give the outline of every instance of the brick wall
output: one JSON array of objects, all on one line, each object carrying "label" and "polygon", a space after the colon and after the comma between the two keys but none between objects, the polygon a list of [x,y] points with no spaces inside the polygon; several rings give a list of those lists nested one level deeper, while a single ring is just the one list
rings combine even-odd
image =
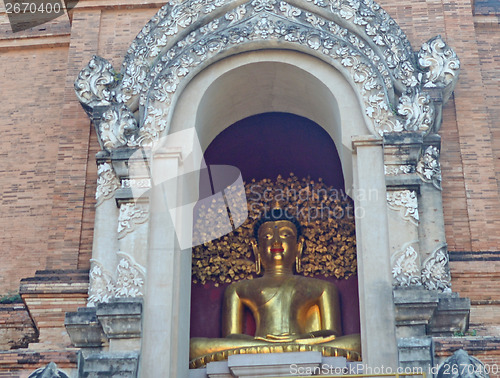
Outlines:
[{"label": "brick wall", "polygon": [[0,264],[0,296],[18,291],[20,278],[33,276],[37,269],[88,269],[92,245],[96,172],[95,155],[99,148],[96,136],[74,93],[73,83],[78,73],[88,62],[93,54],[99,54],[110,60],[118,71],[126,50],[139,31],[156,12],[160,5],[159,1],[151,1],[149,5],[112,7],[119,2],[112,2],[104,9],[89,6],[75,9],[71,28],[68,19],[63,17],[33,29],[12,34],[2,3],[0,7],[0,63],[2,70],[0,112],[3,116],[0,125],[3,137],[0,141],[0,255],[4,263]]},{"label": "brick wall", "polygon": [[20,278],[32,275],[46,259],[48,246],[48,222],[51,212],[55,182],[54,175],[55,163],[58,152],[58,127],[63,101],[61,77],[65,73],[68,48],[60,47],[0,51],[0,64],[2,68],[0,112],[2,119],[0,123],[1,134],[0,145],[0,253],[2,261],[0,265],[0,295],[18,289]]}]

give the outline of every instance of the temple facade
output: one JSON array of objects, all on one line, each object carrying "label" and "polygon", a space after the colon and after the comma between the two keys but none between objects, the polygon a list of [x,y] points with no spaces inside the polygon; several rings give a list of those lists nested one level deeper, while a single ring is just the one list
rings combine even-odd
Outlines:
[{"label": "temple facade", "polygon": [[[82,0],[69,4],[64,15],[28,29],[13,31],[8,7],[1,8],[3,33],[0,39],[4,118],[1,160],[2,262],[0,269],[0,376],[27,377],[47,376],[208,377],[292,376],[322,373],[379,374],[407,372],[449,376],[461,365],[481,376],[500,377],[500,172],[498,80],[500,72],[500,6],[496,1],[306,0],[266,0],[106,1]],[[237,333],[247,333],[240,344],[225,339],[229,314],[224,292],[260,275],[260,254],[251,246],[260,230],[253,227],[264,214],[276,208],[297,218],[295,275],[327,281],[321,285],[335,288],[335,299],[289,314],[298,304],[269,305],[279,318],[300,318],[308,335],[285,332],[283,326],[261,325],[259,305],[244,299]],[[283,295],[259,285],[266,304]],[[333,343],[343,337],[359,341],[360,348]],[[200,341],[202,354],[190,354],[190,338]],[[325,325],[331,313],[339,314],[334,328]],[[255,334],[274,327],[279,334]],[[311,292],[295,296],[306,303]],[[277,243],[270,251],[287,251]]]}]

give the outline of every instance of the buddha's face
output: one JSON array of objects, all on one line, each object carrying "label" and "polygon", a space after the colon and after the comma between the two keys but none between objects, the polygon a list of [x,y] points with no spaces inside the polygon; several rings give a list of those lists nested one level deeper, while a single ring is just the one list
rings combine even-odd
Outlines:
[{"label": "buddha's face", "polygon": [[259,229],[258,236],[258,249],[264,269],[279,265],[286,267],[292,267],[301,249],[301,243],[297,239],[297,231],[296,227],[292,222],[285,220],[279,220],[277,221],[271,221],[263,223]]}]

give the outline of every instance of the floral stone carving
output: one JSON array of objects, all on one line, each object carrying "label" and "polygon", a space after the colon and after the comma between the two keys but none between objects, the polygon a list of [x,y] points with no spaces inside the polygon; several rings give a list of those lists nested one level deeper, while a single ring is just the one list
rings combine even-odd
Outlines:
[{"label": "floral stone carving", "polygon": [[389,176],[393,176],[401,174],[409,174],[414,172],[415,171],[415,167],[411,165],[384,165],[384,173]]},{"label": "floral stone carving", "polygon": [[133,232],[136,228],[137,225],[145,223],[148,219],[148,212],[145,204],[142,204],[131,202],[121,204],[119,216],[118,221],[118,238],[120,239],[129,233]]},{"label": "floral stone carving", "polygon": [[422,80],[423,84],[425,88],[443,87],[454,86],[458,77],[460,62],[455,52],[442,40],[441,36],[437,36],[423,44],[418,54],[418,64],[425,70],[427,70]]},{"label": "floral stone carving", "polygon": [[446,243],[433,251],[429,257],[424,262],[422,266],[422,282],[428,290],[436,290],[450,292],[451,290],[451,278],[448,263],[449,261]]},{"label": "floral stone carving", "polygon": [[77,79],[74,84],[75,91],[78,98],[86,110],[94,108],[96,106],[110,105],[113,100],[113,89],[117,83],[115,79],[116,74],[111,64],[106,59],[94,55],[88,64],[79,74]]},{"label": "floral stone carving", "polygon": [[117,252],[118,255],[121,259],[117,267],[117,278],[115,286],[115,297],[134,297],[143,296],[143,288],[145,281],[146,272],[145,268],[140,265],[129,255],[123,252]]},{"label": "floral stone carving", "polygon": [[112,298],[136,297],[143,296],[143,291],[146,274],[146,269],[135,261],[134,258],[126,253],[120,251],[116,253],[120,259],[115,272],[116,281],[110,273],[106,271],[102,264],[98,261],[94,259],[91,260],[92,267],[90,271],[90,278],[88,306],[94,306],[98,303],[107,303]]},{"label": "floral stone carving", "polygon": [[109,149],[120,147],[126,145],[127,141],[127,136],[133,134],[137,129],[137,123],[131,111],[123,104],[119,105],[115,105],[111,107],[102,115],[99,127],[100,140],[104,148]]},{"label": "floral stone carving", "polygon": [[96,192],[95,196],[96,200],[96,206],[98,206],[104,201],[110,198],[112,198],[116,190],[120,185],[119,181],[112,167],[109,163],[103,163],[98,166],[98,175]]},{"label": "floral stone carving", "polygon": [[416,192],[412,190],[400,190],[398,191],[387,192],[387,201],[389,208],[400,212],[402,218],[418,226],[419,219],[418,208],[418,202]]},{"label": "floral stone carving", "polygon": [[112,275],[106,271],[100,262],[94,259],[90,259],[92,267],[90,271],[89,278],[90,276],[89,290],[88,294],[89,294],[87,306],[95,306],[96,303],[108,303],[110,298],[114,297],[115,289],[114,281]]},{"label": "floral stone carving", "polygon": [[439,161],[439,157],[440,153],[436,146],[429,146],[422,155],[417,163],[416,170],[418,174],[423,181],[428,183],[432,183],[437,189],[442,190],[441,183],[442,180],[441,169]]},{"label": "floral stone carving", "polygon": [[421,280],[419,256],[416,250],[410,245],[418,242],[411,242],[402,251],[394,255],[392,272],[393,276],[393,285],[402,287],[417,286],[421,286],[422,284]]}]

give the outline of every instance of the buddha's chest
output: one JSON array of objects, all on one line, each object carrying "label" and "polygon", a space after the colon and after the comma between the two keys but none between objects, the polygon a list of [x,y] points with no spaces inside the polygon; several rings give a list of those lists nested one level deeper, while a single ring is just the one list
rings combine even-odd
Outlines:
[{"label": "buddha's chest", "polygon": [[321,294],[317,289],[298,280],[294,279],[286,279],[284,280],[270,280],[261,282],[250,289],[243,293],[244,301],[256,307],[261,309],[278,310],[295,308],[297,309],[307,304],[315,301]]}]

